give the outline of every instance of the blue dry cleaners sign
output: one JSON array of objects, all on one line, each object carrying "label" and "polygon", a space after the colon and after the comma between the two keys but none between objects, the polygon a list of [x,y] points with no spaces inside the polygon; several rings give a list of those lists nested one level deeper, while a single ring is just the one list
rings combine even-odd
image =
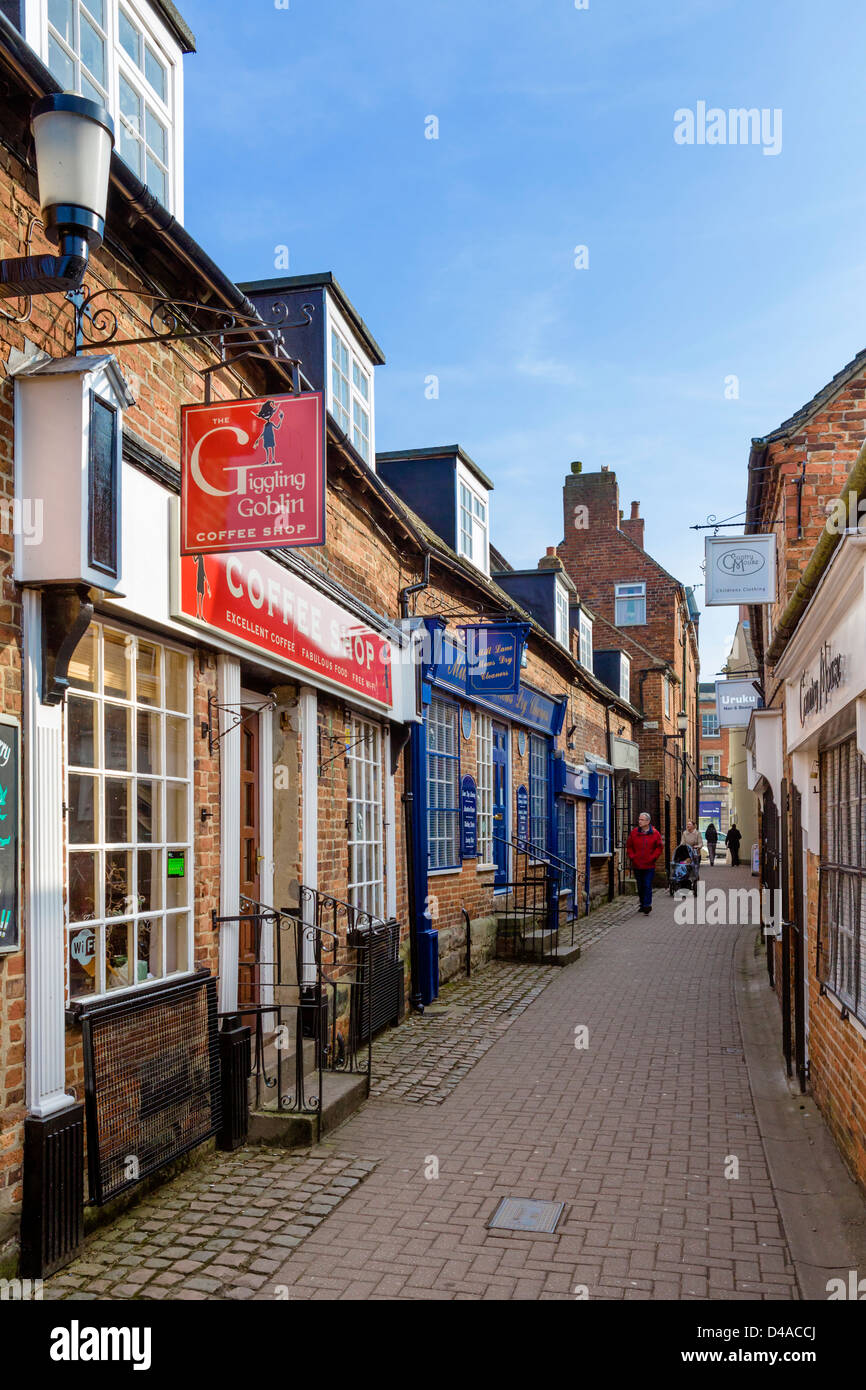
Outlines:
[{"label": "blue dry cleaners sign", "polygon": [[522,684],[513,695],[488,690],[482,695],[469,693],[467,663],[465,650],[454,638],[442,630],[440,619],[426,620],[431,659],[425,662],[424,678],[427,683],[451,691],[464,698],[470,696],[476,703],[555,738],[562,729],[568,699],[555,700]]},{"label": "blue dry cleaners sign", "polygon": [[465,634],[467,671],[466,678],[467,693],[474,696],[497,695],[514,695],[519,691],[521,660],[530,625],[521,623],[504,624],[464,625],[460,630]]}]

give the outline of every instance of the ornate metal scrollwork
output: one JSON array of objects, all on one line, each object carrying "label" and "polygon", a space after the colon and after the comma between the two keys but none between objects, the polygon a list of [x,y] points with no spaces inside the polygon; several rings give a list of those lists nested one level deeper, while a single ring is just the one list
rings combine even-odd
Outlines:
[{"label": "ornate metal scrollwork", "polygon": [[[68,296],[74,305],[76,352],[99,347],[119,347],[156,343],[242,339],[243,346],[266,345],[275,341],[282,348],[282,330],[309,326],[316,308],[308,304],[302,306],[303,318],[296,322],[290,321],[290,309],[284,300],[276,300],[269,306],[269,319],[223,307],[111,288],[100,288],[95,290],[74,292]],[[143,304],[150,306],[144,332],[132,337],[119,337],[121,310]],[[110,298],[118,302],[117,309],[107,302]]]}]

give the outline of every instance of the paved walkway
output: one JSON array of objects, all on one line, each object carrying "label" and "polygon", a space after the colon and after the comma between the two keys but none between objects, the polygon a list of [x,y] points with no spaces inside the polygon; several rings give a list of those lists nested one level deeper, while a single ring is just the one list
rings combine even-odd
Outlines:
[{"label": "paved walkway", "polygon": [[[260,1149],[217,1157],[160,1190],[87,1245],[84,1259],[47,1284],[46,1297],[374,1299],[798,1299],[799,1292],[767,1167],[746,1069],[734,992],[734,951],[741,928],[678,925],[670,898],[658,894],[651,918],[620,903],[576,964],[564,969],[527,967],[525,992],[508,981],[501,1027],[490,1027],[491,995],[501,968],[446,994],[446,1010],[434,1023],[411,1023],[401,1037],[417,1039],[419,1072],[440,1067],[431,1088],[396,1099],[397,1083],[307,1156]],[[562,1201],[565,1211],[553,1235],[490,1231],[486,1224],[504,1196]],[[748,870],[703,869],[708,882],[750,887]],[[451,1072],[439,1052],[444,1029],[467,1044]]]}]

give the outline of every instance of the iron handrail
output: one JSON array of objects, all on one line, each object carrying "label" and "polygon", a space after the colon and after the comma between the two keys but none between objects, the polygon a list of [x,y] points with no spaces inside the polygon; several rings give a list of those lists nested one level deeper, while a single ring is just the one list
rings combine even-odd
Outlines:
[{"label": "iron handrail", "polygon": [[535,856],[539,862],[548,862],[553,867],[554,863],[559,866],[567,873],[582,881],[585,879],[585,873],[576,866],[546,848],[539,848],[532,840],[521,836],[507,837],[493,833],[492,839],[513,847],[519,853]]}]

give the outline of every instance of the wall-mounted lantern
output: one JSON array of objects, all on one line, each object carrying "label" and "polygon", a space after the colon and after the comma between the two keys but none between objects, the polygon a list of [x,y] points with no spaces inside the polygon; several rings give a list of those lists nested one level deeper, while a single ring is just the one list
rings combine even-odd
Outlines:
[{"label": "wall-mounted lantern", "polygon": [[114,143],[114,124],[108,112],[98,103],[71,93],[52,94],[37,102],[30,117],[35,146],[39,196],[46,236],[58,246],[61,254],[24,257],[0,260],[0,298],[67,292],[81,286],[91,250],[100,247],[103,237],[111,156]]}]

